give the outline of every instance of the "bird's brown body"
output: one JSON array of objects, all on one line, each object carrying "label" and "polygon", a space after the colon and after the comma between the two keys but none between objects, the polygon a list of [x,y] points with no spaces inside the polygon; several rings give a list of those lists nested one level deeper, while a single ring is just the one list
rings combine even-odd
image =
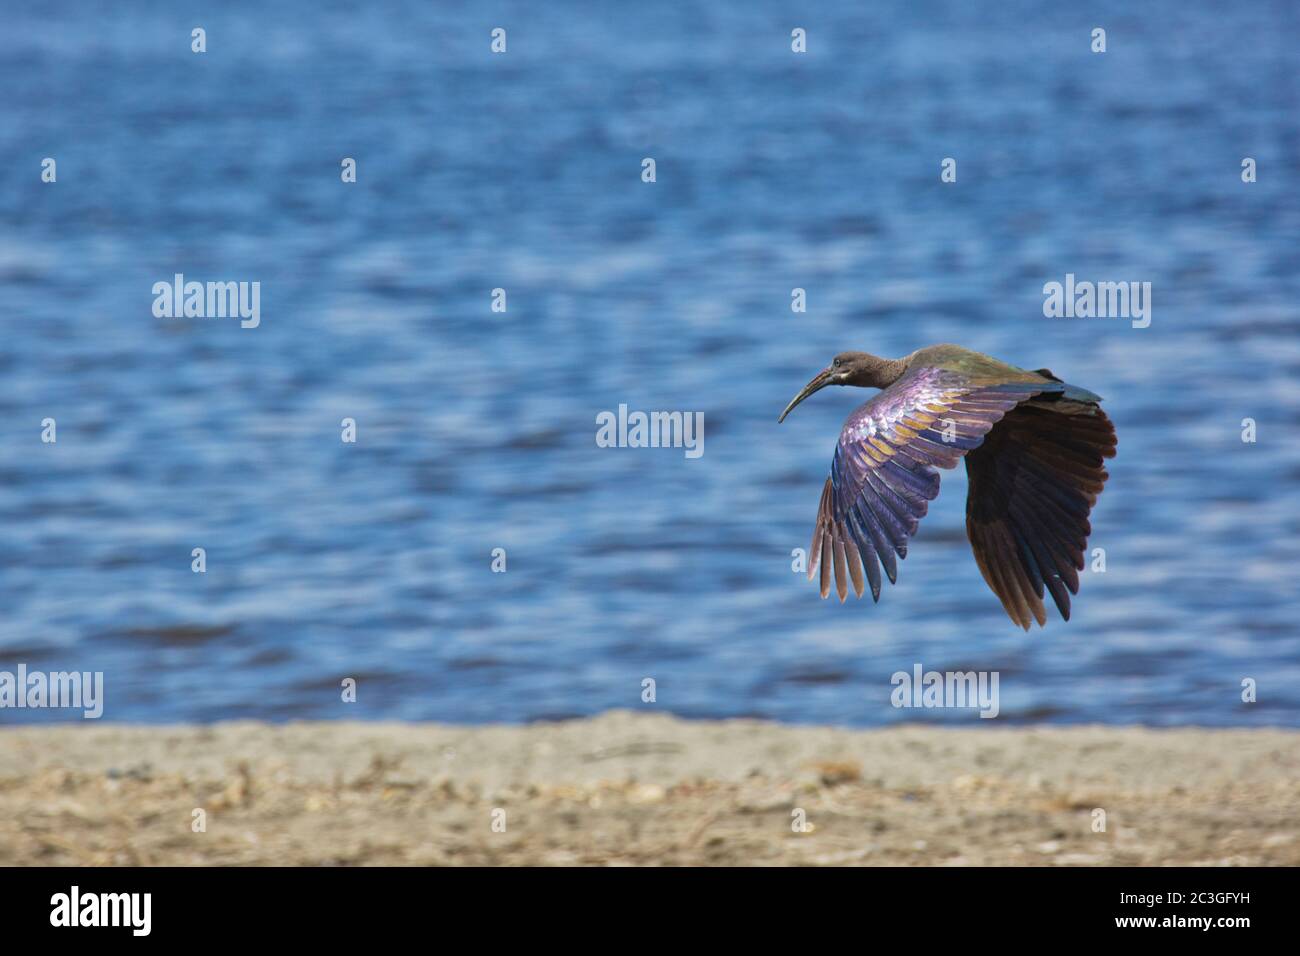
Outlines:
[{"label": "bird's brown body", "polygon": [[1089,514],[1108,477],[1103,460],[1115,456],[1116,434],[1095,393],[1064,383],[1046,369],[1028,371],[955,345],[930,346],[895,361],[859,352],[842,353],[791,402],[780,419],[805,398],[830,383],[883,389],[847,418],[823,492],[812,543],[808,576],[820,575],[822,597],[829,596],[832,568],[837,592],[844,601],[850,584],[860,597],[868,581],[876,601],[881,591],[881,566],[892,583],[896,580],[897,566],[939,486],[937,467],[952,468],[963,457],[968,470],[967,531],[980,571],[1014,622],[1028,629],[1032,620],[1045,625],[1044,592],[1049,593],[1063,618],[1070,618],[1070,594],[1077,594],[1090,525]]}]

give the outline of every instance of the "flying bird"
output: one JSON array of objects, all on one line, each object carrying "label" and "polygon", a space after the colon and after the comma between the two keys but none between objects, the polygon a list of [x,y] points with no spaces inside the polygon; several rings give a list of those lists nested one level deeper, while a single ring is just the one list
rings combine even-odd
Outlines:
[{"label": "flying bird", "polygon": [[843,427],[822,493],[810,550],[809,579],[820,569],[821,597],[829,596],[832,565],[839,600],[847,599],[846,575],[858,597],[864,594],[864,570],[874,601],[880,598],[882,566],[891,583],[897,582],[897,558],[906,558],[907,544],[939,490],[938,467],[952,469],[964,457],[969,480],[966,515],[967,534],[980,572],[1013,621],[1028,631],[1032,619],[1045,626],[1044,591],[1049,593],[1063,619],[1070,619],[1070,594],[1077,594],[1090,525],[1089,514],[1108,477],[1103,460],[1115,456],[1116,434],[1095,393],[1066,383],[1046,369],[1028,371],[953,344],[926,347],[895,361],[856,351],[841,353],[799,392],[780,415],[780,423],[796,405],[827,385],[849,385],[883,390],[850,414]]}]

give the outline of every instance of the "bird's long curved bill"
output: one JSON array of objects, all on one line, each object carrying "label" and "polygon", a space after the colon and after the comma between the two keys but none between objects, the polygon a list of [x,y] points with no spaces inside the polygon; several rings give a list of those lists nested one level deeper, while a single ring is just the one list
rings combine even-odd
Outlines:
[{"label": "bird's long curved bill", "polygon": [[822,371],[807,384],[792,400],[781,414],[777,422],[781,423],[791,410],[811,395],[831,382],[832,368],[827,368]]}]

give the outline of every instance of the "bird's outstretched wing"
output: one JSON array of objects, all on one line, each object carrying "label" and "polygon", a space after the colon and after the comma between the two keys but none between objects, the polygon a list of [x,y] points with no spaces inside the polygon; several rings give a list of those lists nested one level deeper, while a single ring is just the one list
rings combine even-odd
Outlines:
[{"label": "bird's outstretched wing", "polygon": [[1041,627],[1046,619],[1043,599],[1045,586],[1064,620],[1070,619],[1070,593],[1077,594],[1090,525],[1089,514],[1108,476],[1103,460],[1115,456],[1117,440],[1113,424],[1097,404],[1071,400],[1068,385],[1065,397],[1051,402],[1028,402],[1010,411],[965,460],[968,473],[967,530],[979,569],[1013,621],[1028,630],[1033,617]]},{"label": "bird's outstretched wing", "polygon": [[1019,403],[1043,392],[1060,392],[1062,384],[1045,381],[975,384],[959,373],[928,366],[907,371],[899,380],[853,412],[844,425],[822,496],[811,545],[808,575],[811,580],[820,568],[820,595],[829,595],[832,566],[838,595],[844,601],[849,579],[857,596],[864,595],[863,570],[875,601],[881,592],[881,565],[892,584],[897,579],[897,558],[906,557],[907,542],[939,491],[939,475],[934,466],[952,468],[963,455],[978,447],[995,424]]}]

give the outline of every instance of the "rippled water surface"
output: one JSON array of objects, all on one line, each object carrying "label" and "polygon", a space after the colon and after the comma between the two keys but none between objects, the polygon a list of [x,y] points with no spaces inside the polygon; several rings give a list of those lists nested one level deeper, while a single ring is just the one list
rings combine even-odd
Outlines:
[{"label": "rippled water surface", "polygon": [[[1233,725],[1300,724],[1300,384],[1300,133],[1294,4],[1102,4],[1099,9],[952,2],[891,4],[427,4],[247,3],[6,8],[0,36],[0,376],[0,668],[104,670],[109,720],[356,718],[520,721],[639,706],[642,678],[657,680],[657,707],[681,714],[869,725],[940,716],[889,707],[890,673],[913,668],[999,670],[1004,720]],[[1085,573],[1073,620],[1026,634],[1011,625],[978,573],[964,536],[965,474],[953,471],[881,604],[823,602],[790,564],[808,537],[840,422],[866,393],[828,389],[776,426],[779,409],[838,350],[895,355],[952,340],[1102,393],[1121,437],[1090,545],[1106,549],[1106,573]],[[174,275],[261,282],[261,326],[153,317],[151,286]],[[705,454],[596,447],[595,416],[619,406],[704,412]],[[1154,321],[1044,319],[1042,285],[1065,277],[1152,282]],[[0,720],[69,719],[66,713],[1,711]],[[508,53],[488,52],[492,27],[508,29]],[[808,29],[809,53],[790,53],[792,27]],[[358,702],[340,704],[339,680],[359,680]],[[358,183],[340,183],[340,158],[357,159]],[[958,159],[958,182],[939,182],[941,158]],[[208,53],[189,52],[192,27],[206,27]],[[359,422],[358,444],[338,440],[343,417]],[[1089,32],[1108,28],[1108,52],[1090,53]],[[1244,677],[1258,680],[1259,703],[1239,702]],[[58,183],[39,182],[44,156],[57,158]],[[191,548],[207,549],[207,574],[190,572]],[[39,442],[45,417],[58,420],[58,444]],[[792,288],[807,289],[808,312],[791,313]],[[1258,161],[1258,183],[1240,181],[1244,156]],[[507,549],[508,573],[489,571],[496,547]],[[657,183],[640,180],[645,156],[657,159]],[[489,310],[496,287],[507,289],[508,312]],[[1258,442],[1241,441],[1245,417],[1257,421]]]}]

